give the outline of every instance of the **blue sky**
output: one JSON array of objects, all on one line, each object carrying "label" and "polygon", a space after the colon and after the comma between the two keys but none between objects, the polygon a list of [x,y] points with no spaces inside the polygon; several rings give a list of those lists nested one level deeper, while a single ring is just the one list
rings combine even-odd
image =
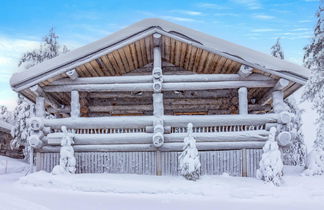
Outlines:
[{"label": "blue sky", "polygon": [[27,1],[23,0],[1,1],[0,14],[0,104],[6,105],[13,110],[17,95],[9,88],[9,79],[12,73],[17,71],[17,61],[25,51],[37,47],[40,40],[48,31],[50,27],[54,27],[62,43],[73,49],[101,38],[128,25],[144,18],[157,17],[171,21],[251,48],[268,54],[277,37],[281,37],[281,41],[287,60],[297,63],[302,64],[303,47],[309,42],[315,21],[315,12],[318,6],[318,0],[287,0],[283,1],[269,0],[234,0],[212,1],[194,1],[190,0],[184,1],[155,0],[145,1],[101,0],[91,1],[69,0],[58,0],[54,1],[42,0]]}]

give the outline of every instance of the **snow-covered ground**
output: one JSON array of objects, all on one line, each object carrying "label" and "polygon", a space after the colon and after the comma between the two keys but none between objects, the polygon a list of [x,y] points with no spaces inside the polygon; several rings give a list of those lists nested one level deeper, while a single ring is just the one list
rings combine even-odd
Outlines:
[{"label": "snow-covered ground", "polygon": [[[62,210],[67,209],[71,210],[76,209],[80,210],[85,209],[130,209],[134,210],[139,209],[175,209],[179,210],[202,209],[234,209],[247,210],[260,209],[292,210],[304,209],[317,210],[324,209],[324,176],[304,177],[299,175],[303,168],[285,167],[284,186],[276,187],[271,184],[265,184],[261,181],[253,178],[232,177],[225,174],[221,176],[203,176],[196,182],[188,181],[180,177],[166,177],[131,175],[97,174],[81,174],[66,176],[60,175],[54,176],[45,172],[39,172],[26,176],[24,171],[0,175],[0,209],[8,210],[13,209],[58,209]],[[8,163],[21,169],[21,161],[15,161]]]}]

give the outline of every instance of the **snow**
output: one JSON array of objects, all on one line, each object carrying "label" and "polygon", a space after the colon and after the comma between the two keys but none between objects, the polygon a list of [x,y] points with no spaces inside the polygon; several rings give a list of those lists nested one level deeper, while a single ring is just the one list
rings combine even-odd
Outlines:
[{"label": "snow", "polygon": [[1,156],[0,154],[0,174],[6,174],[23,172],[29,169],[27,163],[22,160],[14,159],[5,156]]},{"label": "snow", "polygon": [[183,151],[179,157],[179,161],[181,173],[181,175],[190,180],[196,181],[198,178],[199,180],[201,163],[200,163],[198,151],[196,145],[196,141],[193,136],[193,125],[192,123],[188,123],[187,128],[187,135],[184,139],[184,143],[185,145],[183,149]]},{"label": "snow", "polygon": [[281,158],[281,154],[277,143],[275,140],[276,130],[278,130],[274,127],[270,128],[270,133],[267,141],[263,148],[263,152],[262,157],[260,163],[260,169],[257,170],[257,178],[263,180],[267,182],[272,182],[275,186],[280,186],[282,182],[283,168],[283,163]]},{"label": "snow", "polygon": [[[232,177],[227,174],[219,176],[203,176],[195,182],[191,182],[180,176],[155,176],[120,174],[81,174],[55,175],[42,171],[25,176],[25,172],[0,174],[0,210],[42,209],[66,209],[70,210],[97,209],[139,209],[144,210],[175,209],[179,210],[202,209],[208,210],[217,208],[222,209],[248,210],[261,209],[265,210],[270,209],[282,210],[292,209],[296,210],[305,209],[319,210],[324,208],[324,184],[322,176],[300,176],[303,167],[285,167],[284,174],[284,183],[279,187],[268,184],[254,178]],[[2,160],[7,159],[10,163],[18,168],[28,165],[20,161],[0,156]]]}]

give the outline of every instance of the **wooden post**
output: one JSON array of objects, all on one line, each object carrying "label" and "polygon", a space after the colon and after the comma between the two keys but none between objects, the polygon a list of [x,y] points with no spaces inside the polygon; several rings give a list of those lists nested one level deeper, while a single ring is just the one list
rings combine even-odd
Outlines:
[{"label": "wooden post", "polygon": [[247,151],[245,148],[241,150],[242,152],[242,175],[243,177],[247,177],[247,167],[248,169],[247,164],[247,160],[248,162],[247,157]]},{"label": "wooden post", "polygon": [[279,113],[283,111],[285,111],[285,107],[283,99],[283,91],[279,90],[275,91],[273,91],[272,94],[273,104],[273,108],[275,113]]},{"label": "wooden post", "polygon": [[[154,129],[154,134],[152,139],[153,141],[153,145],[158,148],[162,146],[164,142],[164,138],[163,133],[164,133],[163,120],[162,118],[164,114],[163,98],[163,94],[161,93],[162,89],[162,81],[163,83],[162,74],[162,65],[161,50],[160,46],[161,42],[161,34],[153,34],[153,40],[154,44],[153,55],[154,58],[153,63],[153,69],[152,73],[153,77],[153,114],[155,118],[153,123]],[[161,176],[162,174],[161,156],[161,152],[157,149],[156,156],[156,175]]]},{"label": "wooden post", "polygon": [[36,96],[36,107],[35,105],[36,111],[36,117],[39,117],[44,118],[45,116],[45,98],[43,97],[38,96],[37,98]]},{"label": "wooden post", "polygon": [[248,114],[248,101],[247,88],[245,87],[241,87],[241,89],[240,87],[238,91],[239,99],[239,114]]},{"label": "wooden post", "polygon": [[79,96],[79,92],[75,90],[74,90],[72,91],[71,92],[71,117],[74,118],[80,117],[80,107]]}]

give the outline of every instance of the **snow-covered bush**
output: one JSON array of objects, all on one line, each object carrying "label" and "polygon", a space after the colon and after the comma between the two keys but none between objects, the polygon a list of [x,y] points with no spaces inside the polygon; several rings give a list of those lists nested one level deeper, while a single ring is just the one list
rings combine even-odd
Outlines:
[{"label": "snow-covered bush", "polygon": [[264,180],[266,182],[272,182],[274,185],[279,186],[281,185],[283,172],[283,163],[281,158],[281,154],[277,143],[275,140],[276,132],[276,128],[272,127],[270,130],[270,133],[267,141],[263,148],[263,152],[262,157],[260,161],[260,167],[257,171],[256,175],[258,179]]},{"label": "snow-covered bush", "polygon": [[74,143],[72,138],[68,132],[66,127],[64,126],[62,126],[63,136],[61,141],[60,158],[60,164],[55,166],[52,171],[52,174],[56,175],[61,174],[74,174],[76,170],[76,160],[74,156],[74,150],[72,146],[73,142]]},{"label": "snow-covered bush", "polygon": [[317,175],[322,174],[324,170],[323,158],[323,153],[324,137],[323,133],[324,119],[324,1],[321,0],[319,8],[316,14],[317,19],[314,31],[314,37],[312,38],[311,43],[304,48],[305,52],[304,58],[304,62],[305,66],[311,70],[311,74],[305,86],[305,91],[303,96],[303,100],[308,100],[313,102],[313,106],[319,115],[319,117],[317,120],[317,136],[314,145],[313,150],[309,154],[307,158],[306,170],[303,174],[310,175]]},{"label": "snow-covered bush", "polygon": [[305,165],[306,155],[306,146],[304,142],[304,136],[302,130],[302,121],[301,116],[303,112],[303,110],[299,109],[296,102],[295,98],[293,98],[293,96],[288,97],[290,98],[285,99],[285,103],[288,105],[289,109],[288,111],[294,115],[293,119],[292,120],[288,125],[287,123],[287,131],[291,132],[292,138],[292,142],[291,144],[287,146],[282,148],[283,162],[286,165]]},{"label": "snow-covered bush", "polygon": [[29,125],[28,126],[28,121],[31,117],[35,116],[35,108],[33,104],[26,100],[23,96],[19,95],[18,98],[17,106],[14,111],[13,113],[14,121],[14,125],[11,131],[11,136],[12,134],[13,139],[11,142],[11,147],[12,149],[16,149],[22,146],[24,147],[23,153],[24,151],[25,160],[28,160],[29,156],[29,149],[27,140],[31,133],[31,129]]},{"label": "snow-covered bush", "polygon": [[184,151],[180,154],[179,159],[179,167],[181,175],[185,177],[186,179],[195,181],[195,180],[199,179],[201,163],[200,163],[198,151],[196,145],[196,141],[193,137],[192,135],[193,129],[192,131],[193,126],[190,122],[187,127],[187,135],[184,139]]}]

